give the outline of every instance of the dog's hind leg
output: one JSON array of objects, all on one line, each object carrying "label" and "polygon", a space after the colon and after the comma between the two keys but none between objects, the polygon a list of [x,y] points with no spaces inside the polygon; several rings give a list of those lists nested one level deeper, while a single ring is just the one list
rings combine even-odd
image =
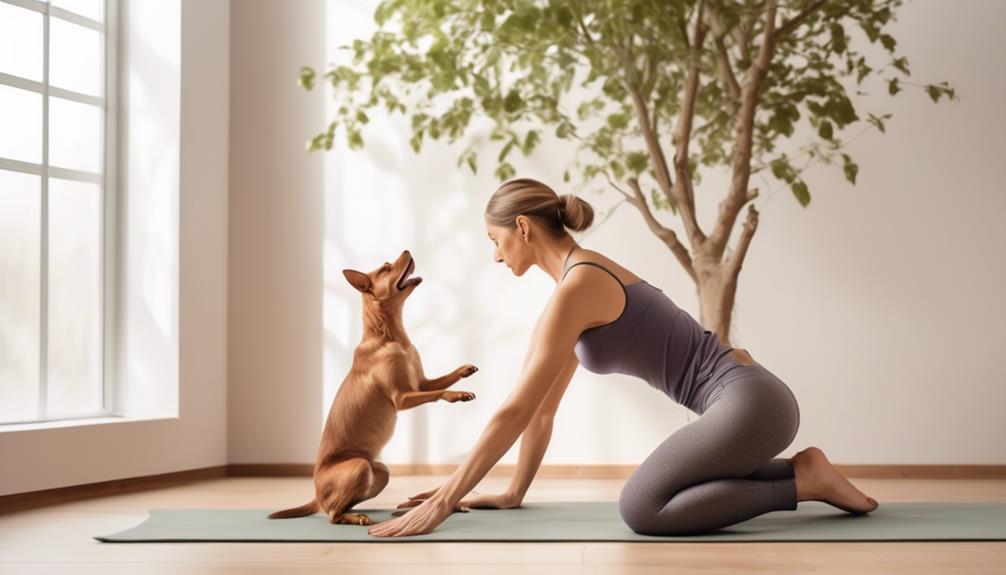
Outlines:
[{"label": "dog's hind leg", "polygon": [[367,500],[377,496],[388,484],[390,477],[390,472],[386,465],[380,462],[370,461],[373,477],[373,481],[371,488],[361,501]]},{"label": "dog's hind leg", "polygon": [[325,496],[322,501],[322,505],[332,524],[350,524],[369,525],[373,523],[369,517],[363,514],[346,512],[357,503],[369,498],[367,494],[372,491],[377,482],[370,461],[362,457],[358,457],[338,462],[330,466],[319,478],[319,483],[325,486]]}]

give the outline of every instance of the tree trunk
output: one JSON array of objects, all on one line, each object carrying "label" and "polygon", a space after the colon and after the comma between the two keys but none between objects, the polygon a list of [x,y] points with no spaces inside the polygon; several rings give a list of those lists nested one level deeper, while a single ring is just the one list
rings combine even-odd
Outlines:
[{"label": "tree trunk", "polygon": [[737,285],[737,277],[731,274],[727,265],[722,262],[707,261],[703,258],[696,258],[695,263],[698,278],[696,287],[700,306],[699,322],[706,329],[716,333],[721,344],[727,347],[733,347],[730,340],[730,329]]},{"label": "tree trunk", "polygon": [[[639,84],[626,80],[626,87],[631,98],[659,189],[682,220],[685,238],[693,249],[691,253],[674,231],[657,221],[648,205],[646,197],[637,178],[631,176],[627,181],[630,193],[614,186],[643,216],[650,230],[662,240],[696,284],[700,305],[699,321],[705,329],[716,333],[721,344],[730,347],[730,326],[739,274],[758,223],[758,211],[751,202],[758,197],[758,189],[749,189],[755,113],[759,93],[773,56],[777,35],[775,31],[777,0],[766,0],[761,43],[754,62],[748,70],[743,84],[738,84],[722,41],[718,46],[718,60],[725,93],[733,98],[729,108],[736,113],[736,139],[732,162],[732,178],[727,197],[721,202],[714,230],[707,236],[698,224],[689,161],[689,146],[699,86],[701,53],[706,32],[705,22],[708,17],[718,39],[722,40],[723,29],[714,4],[699,1],[692,36],[683,28],[683,38],[689,46],[685,92],[672,142],[676,149],[673,159],[673,178],[650,116],[646,93]],[[735,250],[727,255],[727,245],[737,218],[746,204],[749,208]],[[802,18],[823,4],[821,0],[797,17]],[[742,57],[749,56],[745,40]],[[631,58],[625,61],[630,67]]]}]

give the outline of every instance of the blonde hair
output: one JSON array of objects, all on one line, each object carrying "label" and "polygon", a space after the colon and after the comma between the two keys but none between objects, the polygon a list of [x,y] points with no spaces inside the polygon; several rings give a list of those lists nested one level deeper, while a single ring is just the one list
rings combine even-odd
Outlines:
[{"label": "blonde hair", "polygon": [[502,184],[489,199],[485,211],[485,216],[490,223],[503,227],[511,227],[515,225],[516,217],[521,214],[539,219],[547,228],[561,237],[567,233],[566,228],[575,231],[583,231],[593,223],[594,211],[589,203],[572,194],[557,195],[550,187],[539,181],[528,178],[511,179]]}]

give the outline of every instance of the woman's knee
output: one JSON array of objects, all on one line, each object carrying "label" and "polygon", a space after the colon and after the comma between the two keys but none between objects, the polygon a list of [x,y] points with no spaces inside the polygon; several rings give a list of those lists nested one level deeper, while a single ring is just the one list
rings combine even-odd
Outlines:
[{"label": "woman's knee", "polygon": [[635,533],[645,535],[655,535],[664,534],[662,524],[667,521],[661,519],[660,513],[663,506],[662,502],[650,493],[631,484],[627,483],[620,493],[618,503],[619,513],[624,523]]},{"label": "woman's knee", "polygon": [[623,492],[619,499],[619,511],[623,521],[633,532],[642,535],[665,536],[686,535],[693,534],[694,530],[685,516],[663,509],[663,506],[650,504],[640,501],[638,497],[625,496]]}]

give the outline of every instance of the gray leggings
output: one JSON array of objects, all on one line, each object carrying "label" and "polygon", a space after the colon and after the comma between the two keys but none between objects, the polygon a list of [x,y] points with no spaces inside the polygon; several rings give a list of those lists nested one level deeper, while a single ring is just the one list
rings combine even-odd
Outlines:
[{"label": "gray leggings", "polygon": [[701,406],[699,418],[674,432],[650,454],[627,480],[619,495],[619,511],[625,523],[636,533],[651,535],[683,535],[704,533],[722,528],[774,510],[793,510],[797,508],[796,488],[793,469],[788,459],[774,458],[794,440],[799,424],[799,411],[797,401],[787,385],[761,365],[755,363],[731,368],[729,375],[710,379],[706,384],[714,386]]}]

